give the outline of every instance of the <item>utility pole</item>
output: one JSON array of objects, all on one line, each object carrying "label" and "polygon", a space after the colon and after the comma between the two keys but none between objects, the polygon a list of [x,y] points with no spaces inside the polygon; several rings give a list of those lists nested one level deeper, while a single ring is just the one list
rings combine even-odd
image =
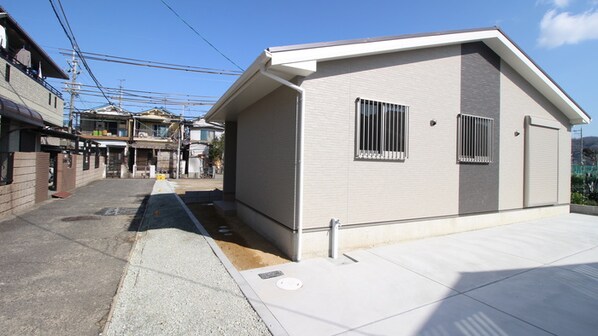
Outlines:
[{"label": "utility pole", "polygon": [[178,136],[177,157],[177,166],[176,177],[177,181],[180,177],[181,156],[181,145],[183,133],[183,114],[180,115],[179,123]]},{"label": "utility pole", "polygon": [[73,49],[71,62],[69,71],[71,74],[71,81],[67,85],[67,90],[70,94],[69,118],[68,123],[68,132],[72,134],[73,128],[74,101],[74,100],[78,93],[77,83],[76,80],[79,73],[77,69],[78,64],[78,60],[76,58],[75,52]]}]

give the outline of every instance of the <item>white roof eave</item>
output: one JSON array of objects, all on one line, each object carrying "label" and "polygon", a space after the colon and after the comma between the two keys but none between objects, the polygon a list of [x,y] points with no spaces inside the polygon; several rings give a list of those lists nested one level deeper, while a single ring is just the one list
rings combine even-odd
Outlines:
[{"label": "white roof eave", "polygon": [[[261,98],[279,86],[271,83],[267,83],[260,73],[260,69],[265,66],[287,75],[287,79],[297,75],[305,76],[316,71],[318,62],[379,54],[481,41],[487,45],[569,118],[571,124],[586,124],[590,122],[591,118],[551,79],[523,52],[497,28],[441,34],[424,35],[413,37],[390,39],[385,40],[316,46],[289,49],[281,48],[272,52],[267,50],[260,54],[254,62],[209,111],[205,118],[209,121],[223,121],[232,116],[228,113],[238,113],[227,107],[250,86],[254,83],[257,88],[252,88],[251,96],[256,99]],[[252,101],[248,101],[234,107],[245,106]]]}]

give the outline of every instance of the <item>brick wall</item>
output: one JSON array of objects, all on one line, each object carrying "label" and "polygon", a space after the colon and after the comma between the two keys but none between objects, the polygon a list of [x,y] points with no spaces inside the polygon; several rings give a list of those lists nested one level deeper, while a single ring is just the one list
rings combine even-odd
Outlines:
[{"label": "brick wall", "polygon": [[57,158],[57,183],[56,190],[57,192],[66,191],[71,191],[76,188],[76,175],[77,171],[78,155],[71,155],[71,164],[69,167],[68,160],[68,154],[59,154]]},{"label": "brick wall", "polygon": [[104,178],[105,167],[104,158],[99,156],[100,163],[98,167],[99,168],[95,168],[95,155],[91,154],[89,160],[89,170],[83,170],[83,155],[77,155],[78,157],[76,167],[76,176],[75,187],[77,188],[88,184],[92,182]]},{"label": "brick wall", "polygon": [[[11,185],[0,186],[0,218],[25,210],[36,203],[36,173],[37,165],[46,165],[45,169],[47,173],[49,165],[48,157],[34,152],[29,153],[21,152],[15,152],[14,159],[13,182]],[[47,191],[47,178],[45,183]]]}]

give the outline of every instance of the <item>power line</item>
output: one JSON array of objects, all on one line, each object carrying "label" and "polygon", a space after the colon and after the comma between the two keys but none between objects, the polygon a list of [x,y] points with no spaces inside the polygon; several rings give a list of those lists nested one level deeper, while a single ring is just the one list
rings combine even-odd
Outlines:
[{"label": "power line", "polygon": [[211,43],[204,37],[186,21],[170,6],[163,0],[159,0],[176,16],[186,25],[197,35],[205,42],[221,55],[238,68],[239,70],[244,71],[244,69],[242,68],[233,61],[223,53]]},{"label": "power line", "polygon": [[[242,72],[235,70],[216,69],[212,68],[176,64],[130,58],[105,54],[81,51],[81,53],[85,55],[88,60],[92,60],[108,62],[147,67],[170,70],[174,70],[190,72],[196,72],[200,73],[221,75],[240,76]],[[61,55],[70,55],[71,50],[59,49]]]},{"label": "power line", "polygon": [[[137,90],[133,89],[128,89],[124,87],[122,88],[123,92],[145,93],[152,94],[164,95],[183,96],[188,97],[209,98],[219,98],[219,96],[210,96],[196,95],[180,93],[168,93],[152,91]],[[120,88],[104,87],[104,89],[111,90],[120,90]],[[79,85],[79,86],[84,87],[96,87],[92,85],[80,84]],[[70,82],[62,82],[65,84],[70,84]]]},{"label": "power line", "polygon": [[102,89],[102,86],[93,73],[90,68],[82,54],[64,11],[64,9],[60,0],[56,0],[60,8],[62,15],[62,19],[53,1],[54,0],[49,0],[54,13],[57,19],[69,41],[71,45],[79,57],[82,63],[90,76],[106,100],[111,104],[113,104],[108,97]]}]

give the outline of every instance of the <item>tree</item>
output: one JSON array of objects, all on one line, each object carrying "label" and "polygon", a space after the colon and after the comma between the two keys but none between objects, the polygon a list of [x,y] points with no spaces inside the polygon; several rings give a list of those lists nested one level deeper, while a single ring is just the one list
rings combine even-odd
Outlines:
[{"label": "tree", "polygon": [[209,149],[209,158],[212,163],[218,167],[220,167],[222,163],[223,159],[224,147],[224,135],[223,135],[219,138],[215,138],[211,143]]}]

